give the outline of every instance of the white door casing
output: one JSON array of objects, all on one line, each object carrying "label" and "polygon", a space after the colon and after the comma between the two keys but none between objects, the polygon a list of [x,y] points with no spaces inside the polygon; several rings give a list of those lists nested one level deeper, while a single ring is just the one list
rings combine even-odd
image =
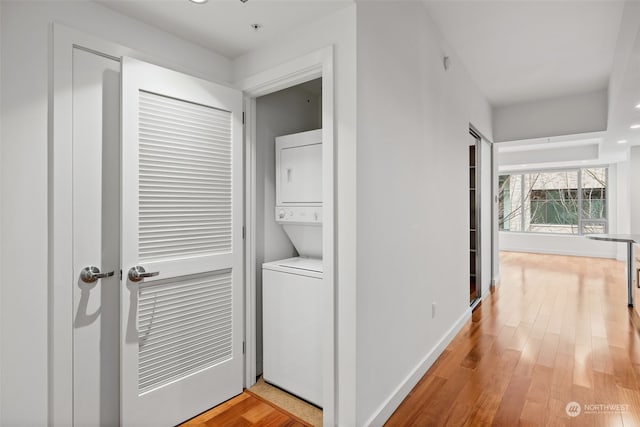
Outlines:
[{"label": "white door casing", "polygon": [[[247,180],[245,201],[247,208],[246,274],[247,280],[245,292],[246,304],[246,350],[245,386],[250,388],[256,381],[256,332],[255,328],[256,292],[255,264],[256,260],[256,210],[254,205],[256,194],[256,98],[318,78],[322,77],[322,157],[327,160],[322,163],[322,195],[323,223],[322,240],[324,293],[321,303],[324,307],[322,347],[323,359],[323,426],[340,425],[336,411],[338,407],[344,408],[350,414],[341,416],[350,420],[352,404],[350,392],[338,394],[338,375],[343,384],[354,384],[352,376],[353,369],[349,361],[353,360],[350,343],[351,339],[348,333],[338,335],[338,290],[335,264],[336,228],[335,192],[334,123],[334,47],[330,45],[254,75],[238,83],[238,87],[243,90],[245,97],[248,130],[245,149]],[[345,299],[339,306],[349,307],[352,296],[345,286],[343,290]],[[352,312],[348,310],[342,313],[344,325],[354,319],[344,321]],[[339,339],[344,341],[341,352],[338,345]],[[345,369],[340,370],[340,363]]]},{"label": "white door casing", "polygon": [[[241,392],[243,376],[242,349],[242,96],[239,91],[126,57],[122,61],[122,218],[121,349],[121,424],[126,425],[175,425]],[[133,266],[142,266],[148,272],[159,272],[158,276],[145,278],[137,282],[129,279],[128,272]]]}]

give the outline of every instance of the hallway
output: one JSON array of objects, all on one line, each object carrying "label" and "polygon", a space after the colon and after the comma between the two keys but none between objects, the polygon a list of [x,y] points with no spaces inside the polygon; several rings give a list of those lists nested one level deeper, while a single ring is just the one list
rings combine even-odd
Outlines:
[{"label": "hallway", "polygon": [[[501,256],[501,283],[493,294],[488,296],[474,312],[471,320],[460,332],[388,421],[386,426],[432,426],[449,425],[482,426],[486,425],[505,426],[525,425],[626,426],[640,426],[640,337],[627,308],[624,263],[608,259],[586,258],[503,252]],[[569,402],[578,402],[580,412],[567,410]]]}]

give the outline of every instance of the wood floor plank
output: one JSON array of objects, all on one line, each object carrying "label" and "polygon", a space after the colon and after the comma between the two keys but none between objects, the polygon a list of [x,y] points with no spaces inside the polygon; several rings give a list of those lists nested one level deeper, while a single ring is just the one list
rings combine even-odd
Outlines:
[{"label": "wood floor plank", "polygon": [[545,422],[546,402],[540,402],[525,400],[520,417],[519,421],[519,425],[524,426],[542,426]]},{"label": "wood floor plank", "polygon": [[553,367],[555,363],[558,347],[560,340],[560,335],[553,333],[546,333],[543,339],[542,346],[539,353],[537,363],[541,365],[549,367]]},{"label": "wood floor plank", "polygon": [[497,410],[493,420],[493,425],[498,426],[512,426],[518,424],[526,400],[526,396],[531,382],[531,377],[522,377],[514,376],[511,380],[503,395],[500,405]]},{"label": "wood floor plank", "polygon": [[622,387],[629,389],[638,389],[638,383],[634,369],[624,348],[613,346],[609,346],[609,350],[613,361],[614,376],[617,384]]}]

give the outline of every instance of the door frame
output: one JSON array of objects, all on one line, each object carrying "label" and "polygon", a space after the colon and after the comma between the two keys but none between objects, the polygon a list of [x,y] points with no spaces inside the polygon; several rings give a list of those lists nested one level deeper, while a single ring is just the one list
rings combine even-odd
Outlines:
[{"label": "door frame", "polygon": [[48,281],[48,338],[48,420],[51,425],[73,425],[73,289],[69,284],[73,283],[73,218],[72,214],[73,184],[72,152],[73,148],[72,88],[73,49],[79,48],[120,62],[120,57],[125,55],[136,56],[136,52],[123,46],[97,38],[54,22],[51,28],[52,52],[50,60],[49,88],[48,171]]},{"label": "door frame", "polygon": [[[52,425],[73,425],[73,289],[69,284],[74,282],[73,271],[73,204],[73,175],[72,160],[73,138],[72,103],[73,49],[77,48],[121,62],[123,55],[192,75],[197,75],[178,63],[173,63],[91,35],[59,23],[55,22],[50,26],[51,54],[49,60],[48,133],[48,281],[47,286],[48,302],[48,422]],[[234,86],[223,81],[226,86]]]},{"label": "door frame", "polygon": [[[476,139],[477,155],[481,157],[483,141],[486,143],[489,149],[489,156],[490,160],[489,165],[484,164],[478,157],[477,163],[478,163],[477,179],[482,180],[482,174],[489,170],[490,178],[490,188],[483,191],[489,191],[490,203],[490,211],[484,213],[485,217],[483,221],[487,221],[486,217],[489,217],[491,231],[490,236],[484,236],[490,240],[490,253],[483,255],[490,257],[490,266],[489,273],[490,285],[486,292],[482,292],[478,299],[480,301],[487,297],[497,285],[499,281],[499,256],[498,223],[497,176],[496,145],[493,141],[482,134],[471,122],[469,125],[469,133]],[[481,220],[483,213],[481,211],[477,218],[478,226],[482,226]],[[480,239],[478,243],[480,246],[482,242],[482,233],[479,233]],[[476,196],[482,201],[481,190]],[[482,253],[478,261],[481,262]],[[476,182],[476,186],[480,185]]]},{"label": "door frame", "polygon": [[334,89],[333,46],[331,45],[249,77],[238,83],[237,88],[243,91],[245,98],[245,222],[246,229],[245,248],[245,386],[247,388],[256,383],[256,269],[256,192],[257,188],[256,165],[256,98],[318,78],[322,78],[322,118],[323,158],[331,161],[323,161],[323,229],[322,233],[323,245],[323,283],[327,291],[323,302],[327,308],[327,314],[323,322],[323,426],[335,426],[336,389],[335,368],[336,313],[335,270],[335,196],[334,187],[335,183],[334,130]]}]

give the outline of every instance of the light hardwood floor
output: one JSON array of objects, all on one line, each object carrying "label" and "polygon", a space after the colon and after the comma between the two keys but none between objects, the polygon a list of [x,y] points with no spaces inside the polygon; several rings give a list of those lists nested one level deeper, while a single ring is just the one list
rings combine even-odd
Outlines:
[{"label": "light hardwood floor", "polygon": [[[612,260],[517,253],[501,253],[501,284],[473,313],[472,319],[456,337],[388,421],[386,426],[564,426],[640,426],[640,342],[637,316],[627,307],[624,263]],[[580,403],[581,413],[573,418],[565,410],[569,402]],[[618,407],[594,406],[614,404]]]},{"label": "light hardwood floor", "polygon": [[241,394],[218,406],[182,424],[181,427],[247,427],[251,426],[258,427],[312,427],[310,425],[292,415],[287,413],[256,395],[246,391]]}]

